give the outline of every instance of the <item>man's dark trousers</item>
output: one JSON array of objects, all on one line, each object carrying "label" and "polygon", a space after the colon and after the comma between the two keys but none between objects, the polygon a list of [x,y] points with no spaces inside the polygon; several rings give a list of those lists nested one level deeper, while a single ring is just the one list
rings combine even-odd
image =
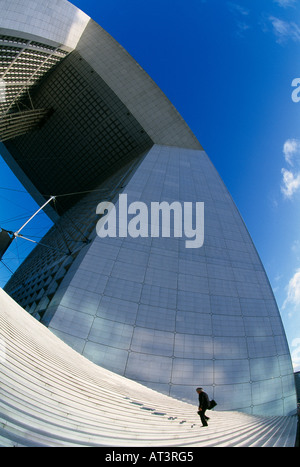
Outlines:
[{"label": "man's dark trousers", "polygon": [[208,426],[206,419],[205,412],[206,412],[206,408],[204,409],[203,407],[201,411],[199,411],[200,418],[203,425],[204,426]]},{"label": "man's dark trousers", "polygon": [[[207,418],[205,415],[205,413],[209,406],[209,399],[207,394],[203,391],[201,391],[199,395],[199,414],[202,422],[203,426],[208,426],[207,422]],[[201,407],[202,410],[200,410]]]}]

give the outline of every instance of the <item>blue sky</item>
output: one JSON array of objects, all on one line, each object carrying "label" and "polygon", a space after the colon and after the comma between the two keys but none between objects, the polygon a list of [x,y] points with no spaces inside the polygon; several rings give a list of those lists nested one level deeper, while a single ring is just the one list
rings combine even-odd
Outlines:
[{"label": "blue sky", "polygon": [[[114,37],[138,62],[155,81],[175,106],[197,137],[217,169],[234,199],[252,237],[272,285],[282,317],[296,370],[300,370],[300,103],[292,101],[292,81],[300,76],[300,0],[96,0],[74,0],[73,3],[87,13]],[[37,207],[0,159],[0,187],[9,187],[11,191],[0,189],[0,225],[13,230],[21,225]],[[33,246],[19,238],[4,257],[7,266],[13,271]],[[40,214],[23,233],[38,240],[51,224],[44,214]],[[4,285],[11,273],[0,264],[0,286]]]}]

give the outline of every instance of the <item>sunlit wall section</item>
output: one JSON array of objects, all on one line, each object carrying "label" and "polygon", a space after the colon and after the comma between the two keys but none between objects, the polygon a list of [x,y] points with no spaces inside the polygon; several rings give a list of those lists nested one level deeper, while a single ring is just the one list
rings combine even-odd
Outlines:
[{"label": "sunlit wall section", "polygon": [[[295,411],[296,404],[293,372],[288,348],[280,316],[266,275],[248,232],[228,192],[206,154],[202,151],[155,145],[148,153],[123,191],[129,204],[140,200],[149,207],[154,201],[204,202],[204,245],[199,248],[186,248],[186,236],[176,237],[172,231],[170,237],[113,237],[99,238],[96,234],[88,250],[78,258],[64,279],[55,300],[54,316],[50,324],[50,329],[91,360],[104,367],[179,399],[195,403],[195,387],[201,385],[217,401],[219,410],[239,410],[255,414],[286,415]],[[149,233],[152,227],[149,215]]]},{"label": "sunlit wall section", "polygon": [[27,0],[25,4],[22,0],[0,0],[1,20],[0,28],[1,34],[5,33],[12,35],[13,31],[22,32],[22,37],[39,40],[39,38],[43,38],[43,42],[46,40],[50,44],[62,44],[70,50],[75,48],[90,19],[86,14],[67,1],[57,0],[53,2],[46,0]]}]

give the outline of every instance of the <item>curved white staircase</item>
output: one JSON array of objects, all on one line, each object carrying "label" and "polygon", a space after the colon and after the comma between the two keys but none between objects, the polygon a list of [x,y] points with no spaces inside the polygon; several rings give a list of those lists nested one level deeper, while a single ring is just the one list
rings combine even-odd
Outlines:
[{"label": "curved white staircase", "polygon": [[232,446],[294,446],[297,427],[297,417],[259,417],[237,412],[227,412],[209,411],[210,420],[208,427],[202,428],[196,411],[197,407],[161,394],[97,366],[70,348],[20,307],[0,288],[0,446],[104,446],[113,447],[148,446],[182,447],[211,446],[215,447]]}]

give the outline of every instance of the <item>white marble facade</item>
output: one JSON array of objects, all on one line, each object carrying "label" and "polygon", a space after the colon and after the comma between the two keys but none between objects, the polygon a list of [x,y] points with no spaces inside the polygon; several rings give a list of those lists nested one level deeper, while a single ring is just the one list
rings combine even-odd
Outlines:
[{"label": "white marble facade", "polygon": [[186,249],[184,238],[100,238],[96,236],[88,250],[73,266],[61,285],[59,305],[49,327],[58,335],[91,360],[104,367],[172,396],[192,402],[196,386],[203,385],[223,410],[235,409],[257,414],[289,414],[295,406],[293,372],[289,352],[280,317],[266,274],[247,230],[228,192],[204,151],[154,145],[124,190],[130,201],[182,201],[197,200],[205,203],[205,243],[200,249]]},{"label": "white marble facade", "polygon": [[[200,144],[172,105],[144,71],[106,32],[86,15],[65,0],[48,1],[44,0],[0,0],[0,33],[39,41],[75,52],[86,67],[89,83],[92,75],[101,77],[119,101],[136,120],[153,144],[128,183],[122,190],[130,202],[139,201],[146,203],[155,201],[204,202],[204,245],[196,249],[186,249],[185,238],[143,237],[99,238],[94,228],[89,246],[84,248],[68,270],[64,270],[62,280],[48,307],[51,312],[50,329],[84,356],[101,366],[171,396],[195,403],[195,387],[203,386],[212,398],[216,399],[220,410],[240,410],[252,414],[287,415],[293,412],[296,406],[294,378],[289,351],[279,312],[266,274],[244,223],[230,195]],[[6,158],[22,181],[23,176],[12,153]],[[41,287],[36,293],[40,301],[43,291]],[[80,218],[80,203],[75,220]],[[38,277],[45,271],[36,271]],[[49,295],[41,298],[50,301]]]}]

